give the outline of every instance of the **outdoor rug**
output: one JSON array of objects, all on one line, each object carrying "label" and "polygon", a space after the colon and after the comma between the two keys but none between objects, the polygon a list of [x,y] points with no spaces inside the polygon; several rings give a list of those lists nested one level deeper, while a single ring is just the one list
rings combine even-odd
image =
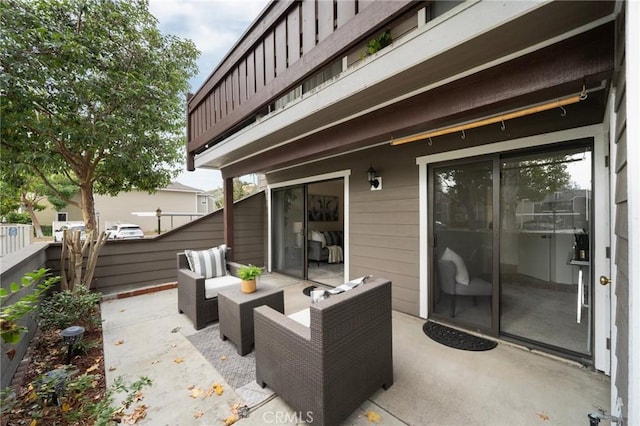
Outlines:
[{"label": "outdoor rug", "polygon": [[304,295],[309,296],[310,296],[311,291],[315,290],[317,287],[313,285],[306,287],[302,290]]},{"label": "outdoor rug", "polygon": [[433,340],[446,346],[462,350],[473,351],[484,351],[492,349],[497,346],[497,342],[479,337],[465,332],[436,323],[428,320],[423,326],[424,333]]},{"label": "outdoor rug", "polygon": [[247,406],[251,408],[261,405],[274,397],[274,392],[268,388],[261,388],[255,380],[256,376],[255,365],[255,351],[241,357],[237,352],[236,346],[228,340],[223,341],[219,334],[219,324],[215,323],[192,335],[186,337],[194,346],[220,374],[244,401]]}]

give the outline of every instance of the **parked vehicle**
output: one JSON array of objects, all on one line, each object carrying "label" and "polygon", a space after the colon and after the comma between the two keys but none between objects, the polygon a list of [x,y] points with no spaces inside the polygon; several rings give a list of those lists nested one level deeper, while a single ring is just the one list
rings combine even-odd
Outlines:
[{"label": "parked vehicle", "polygon": [[144,238],[144,233],[139,225],[133,224],[116,224],[107,229],[106,231],[108,234],[108,239],[114,239],[118,240],[129,239],[137,239]]},{"label": "parked vehicle", "polygon": [[60,225],[58,229],[53,232],[54,240],[56,242],[60,242],[63,240],[63,236],[64,230],[68,229],[72,231],[77,230],[81,231],[81,239],[83,242],[86,238],[86,233],[85,224],[82,222],[65,222],[64,224]]}]

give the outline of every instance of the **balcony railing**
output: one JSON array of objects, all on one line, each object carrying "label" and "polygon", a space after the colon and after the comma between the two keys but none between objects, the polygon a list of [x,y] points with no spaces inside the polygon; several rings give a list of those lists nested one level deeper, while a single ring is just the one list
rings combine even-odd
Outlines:
[{"label": "balcony railing", "polygon": [[188,149],[190,158],[222,139],[292,101],[337,75],[366,56],[367,43],[388,31],[393,39],[418,26],[420,17],[424,21],[430,18],[429,13],[420,13],[429,3],[410,1],[376,1],[348,0],[337,2],[317,2],[313,0],[272,2],[252,25],[198,91],[188,102]]}]

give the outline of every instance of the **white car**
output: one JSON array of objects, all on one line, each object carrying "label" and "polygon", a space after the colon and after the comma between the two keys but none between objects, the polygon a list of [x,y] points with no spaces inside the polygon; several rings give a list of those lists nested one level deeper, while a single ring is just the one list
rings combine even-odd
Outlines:
[{"label": "white car", "polygon": [[139,239],[144,238],[144,233],[139,225],[133,224],[118,224],[112,226],[105,231],[108,233],[108,239],[114,239],[118,240],[129,239]]},{"label": "white car", "polygon": [[81,233],[81,241],[84,241],[86,238],[86,231],[85,226],[83,222],[67,222],[63,224],[59,228],[53,232],[54,240],[56,242],[60,242],[63,240],[63,236],[64,230],[68,229],[68,230],[72,231],[79,230]]}]

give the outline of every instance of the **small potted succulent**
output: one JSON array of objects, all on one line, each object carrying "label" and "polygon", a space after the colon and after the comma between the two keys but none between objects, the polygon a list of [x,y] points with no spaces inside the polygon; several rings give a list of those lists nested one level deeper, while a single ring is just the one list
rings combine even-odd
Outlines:
[{"label": "small potted succulent", "polygon": [[252,293],[256,291],[256,281],[257,277],[261,275],[263,271],[263,268],[250,264],[238,268],[238,273],[239,277],[242,281],[241,286],[241,291],[244,293]]}]

